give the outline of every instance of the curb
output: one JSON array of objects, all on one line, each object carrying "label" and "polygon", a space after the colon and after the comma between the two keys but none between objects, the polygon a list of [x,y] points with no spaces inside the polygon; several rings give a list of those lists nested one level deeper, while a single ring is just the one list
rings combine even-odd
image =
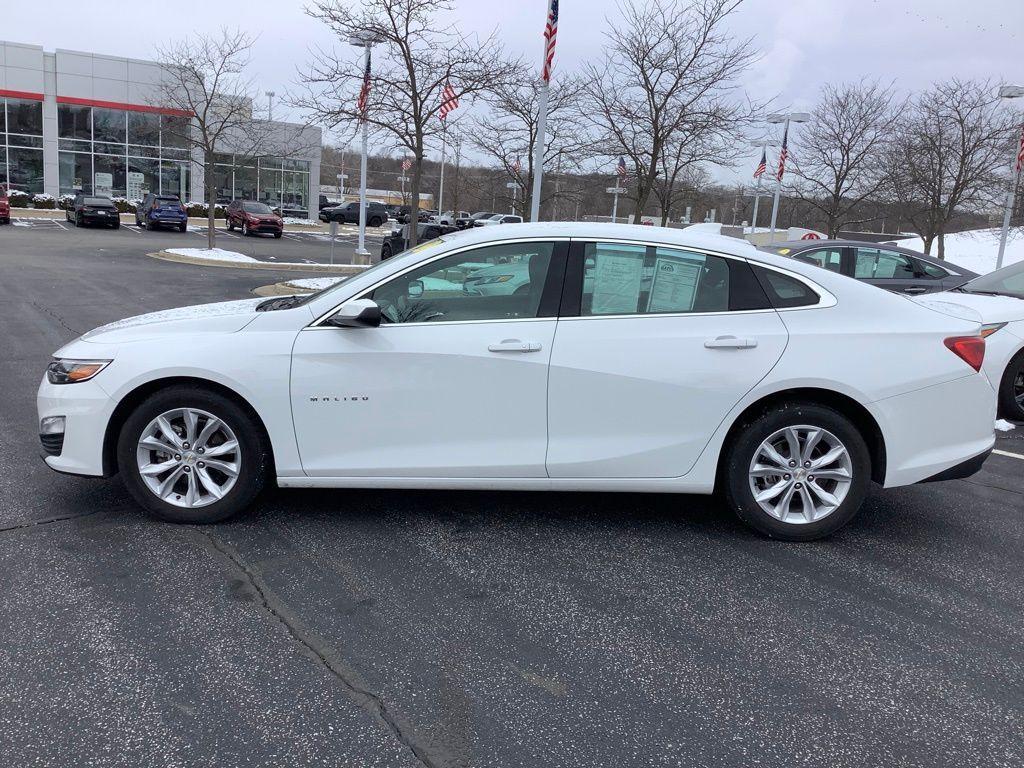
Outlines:
[{"label": "curb", "polygon": [[179,255],[163,251],[147,253],[150,258],[180,263],[221,268],[266,270],[273,271],[288,271],[326,273],[331,273],[343,275],[354,275],[360,273],[366,268],[348,265],[309,264],[258,262],[233,262]]}]

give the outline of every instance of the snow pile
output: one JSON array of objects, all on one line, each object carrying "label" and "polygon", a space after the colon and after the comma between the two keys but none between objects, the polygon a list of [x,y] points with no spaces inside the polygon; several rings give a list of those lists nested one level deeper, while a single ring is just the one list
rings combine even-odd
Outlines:
[{"label": "snow pile", "polygon": [[315,220],[292,217],[286,217],[282,218],[285,225],[298,225],[320,227],[321,222]]},{"label": "snow pile", "polygon": [[[980,274],[985,274],[995,269],[1001,229],[997,228],[964,231],[946,235],[944,257],[953,265],[957,265]],[[1024,235],[1019,231],[1010,230],[1004,256],[1003,267],[1024,260]],[[894,241],[893,244],[914,250],[924,252],[923,240],[919,236],[904,240]],[[938,256],[938,243],[934,241],[931,256]]]},{"label": "snow pile", "polygon": [[305,278],[286,281],[286,285],[290,288],[294,288],[300,291],[316,291],[328,288],[348,278],[346,277],[322,277],[318,278]]},{"label": "snow pile", "polygon": [[243,254],[218,248],[211,249],[203,248],[172,248],[165,251],[171,254],[200,259],[231,262],[248,262],[246,263],[258,262],[258,260]]},{"label": "snow pile", "polygon": [[995,422],[995,429],[1002,432],[1008,432],[1014,430],[1016,425],[1010,422],[1003,419],[997,419]]}]

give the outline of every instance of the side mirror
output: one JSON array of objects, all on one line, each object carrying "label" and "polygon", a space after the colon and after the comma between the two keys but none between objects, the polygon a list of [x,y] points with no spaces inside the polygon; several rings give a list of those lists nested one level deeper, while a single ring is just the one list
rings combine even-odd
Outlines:
[{"label": "side mirror", "polygon": [[374,301],[367,299],[355,299],[342,304],[338,311],[325,322],[335,327],[352,328],[379,327],[381,323],[381,312],[379,307]]},{"label": "side mirror", "polygon": [[408,285],[408,296],[411,298],[418,298],[422,296],[424,292],[424,285],[422,280],[413,280]]}]

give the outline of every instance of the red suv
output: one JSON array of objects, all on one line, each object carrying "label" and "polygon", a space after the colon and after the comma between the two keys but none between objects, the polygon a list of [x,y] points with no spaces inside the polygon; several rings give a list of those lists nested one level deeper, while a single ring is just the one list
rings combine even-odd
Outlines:
[{"label": "red suv", "polygon": [[9,200],[6,193],[3,189],[0,189],[0,224],[10,224],[10,211]]},{"label": "red suv", "polygon": [[243,235],[258,234],[273,234],[275,238],[281,238],[283,231],[283,219],[273,212],[271,208],[264,203],[255,201],[243,201],[235,200],[230,202],[226,210],[227,222],[227,230],[232,231],[238,226],[241,230]]}]

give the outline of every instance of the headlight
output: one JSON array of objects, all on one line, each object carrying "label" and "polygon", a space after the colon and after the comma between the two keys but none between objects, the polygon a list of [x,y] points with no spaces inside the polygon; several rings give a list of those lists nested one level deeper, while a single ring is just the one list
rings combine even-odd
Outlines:
[{"label": "headlight", "polygon": [[47,377],[49,382],[53,384],[68,384],[86,381],[94,377],[109,364],[111,360],[87,360],[55,359],[47,366]]}]

